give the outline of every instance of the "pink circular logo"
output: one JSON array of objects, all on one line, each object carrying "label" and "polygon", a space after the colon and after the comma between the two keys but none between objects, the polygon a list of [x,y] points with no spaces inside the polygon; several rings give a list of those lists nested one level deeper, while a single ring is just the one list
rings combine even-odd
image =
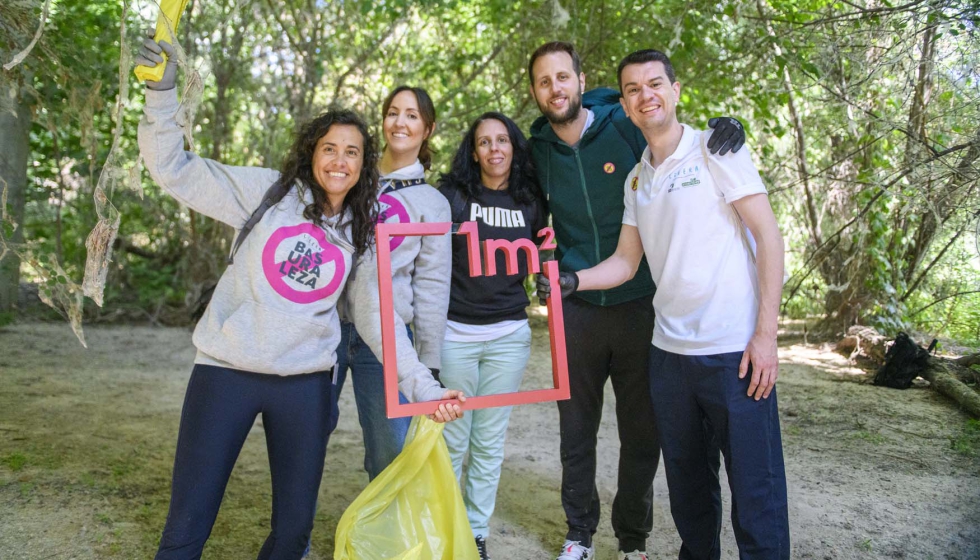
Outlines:
[{"label": "pink circular logo", "polygon": [[343,254],[339,248],[328,242],[322,229],[310,223],[281,227],[274,232],[265,245],[262,256],[262,264],[265,276],[274,290],[281,296],[290,301],[303,304],[315,302],[333,295],[339,288],[345,276],[346,268]]},{"label": "pink circular logo", "polygon": [[[407,211],[403,205],[398,199],[387,194],[383,194],[379,197],[380,209],[378,219],[378,223],[410,223],[410,219]],[[394,251],[404,240],[405,236],[396,236],[390,238],[390,250]]]}]

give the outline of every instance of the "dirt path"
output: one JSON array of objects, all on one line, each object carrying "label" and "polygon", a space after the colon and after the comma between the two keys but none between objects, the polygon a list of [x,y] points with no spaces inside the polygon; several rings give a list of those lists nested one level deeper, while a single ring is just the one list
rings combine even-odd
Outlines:
[{"label": "dirt path", "polygon": [[[0,559],[151,558],[166,514],[171,466],[182,397],[194,353],[186,330],[139,327],[86,327],[90,350],[82,349],[64,324],[20,324],[0,330],[0,543]],[[789,485],[794,558],[822,559],[861,558],[980,559],[980,429],[929,389],[894,391],[863,384],[864,376],[838,356],[810,345],[784,346],[779,393]],[[557,413],[553,403],[518,407],[513,413],[490,550],[496,560],[553,558],[565,531],[560,504]],[[256,424],[236,467],[204,558],[253,558],[266,534],[271,496],[262,427]],[[361,469],[363,451],[350,389],[343,394],[341,422],[330,443],[314,533],[312,560],[331,558],[336,521],[367,480]],[[605,511],[596,539],[599,560],[614,559],[616,545],[609,522],[609,508],[614,494],[618,448],[612,391],[609,387],[600,439],[599,489]],[[675,558],[679,542],[671,521],[663,472],[655,481],[655,528],[648,547],[655,559]],[[545,330],[535,329],[534,357],[524,386],[540,386],[550,377]],[[737,558],[730,524],[726,521],[722,558]]]}]

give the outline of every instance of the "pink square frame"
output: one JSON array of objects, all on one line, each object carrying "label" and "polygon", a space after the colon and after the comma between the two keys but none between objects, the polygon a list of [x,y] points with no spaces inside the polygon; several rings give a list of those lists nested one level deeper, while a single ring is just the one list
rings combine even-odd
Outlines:
[{"label": "pink square frame", "polygon": [[[379,291],[386,411],[388,419],[434,413],[442,402],[459,404],[463,410],[471,410],[570,399],[570,394],[562,304],[560,291],[556,290],[546,301],[549,327],[553,374],[553,388],[483,396],[468,396],[464,404],[456,400],[422,402],[403,404],[399,402],[390,248],[390,238],[394,236],[415,236],[444,235],[450,232],[452,223],[379,223],[376,227]],[[557,279],[559,274],[557,262],[553,260],[543,263],[543,272],[548,279]]]}]

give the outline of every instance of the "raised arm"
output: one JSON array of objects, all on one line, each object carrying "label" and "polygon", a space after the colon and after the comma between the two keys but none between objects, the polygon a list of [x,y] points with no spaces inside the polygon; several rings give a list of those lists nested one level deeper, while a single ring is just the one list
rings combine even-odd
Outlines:
[{"label": "raised arm", "polygon": [[182,128],[177,119],[179,105],[176,88],[177,57],[169,44],[164,41],[157,43],[147,38],[140,50],[138,62],[154,64],[160,50],[168,53],[169,57],[164,76],[160,82],[148,81],[143,117],[138,128],[138,142],[147,169],[154,181],[178,201],[196,211],[237,228],[241,227],[259,204],[265,192],[279,177],[278,171],[266,168],[229,166],[184,150],[184,138]]}]

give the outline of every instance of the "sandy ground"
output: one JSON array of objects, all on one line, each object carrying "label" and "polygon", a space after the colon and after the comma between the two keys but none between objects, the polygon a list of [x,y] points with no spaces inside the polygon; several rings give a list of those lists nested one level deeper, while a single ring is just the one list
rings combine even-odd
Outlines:
[{"label": "sandy ground", "polygon": [[[187,330],[143,327],[86,327],[89,350],[81,348],[65,324],[27,323],[0,330],[0,559],[150,558],[166,515],[171,467],[181,404],[194,353]],[[783,345],[779,395],[788,475],[794,558],[826,559],[857,558],[980,559],[980,441],[975,425],[927,387],[898,392],[869,386],[863,371],[850,367],[845,359],[814,345]],[[565,532],[559,494],[560,472],[556,406],[547,403],[520,407],[513,412],[490,549],[495,560],[553,558]],[[270,513],[269,477],[263,434],[257,422],[233,473],[205,558],[253,558],[264,539]],[[336,521],[367,480],[361,468],[363,451],[350,388],[343,393],[341,423],[331,439],[320,496],[311,559],[331,559]],[[600,438],[598,482],[604,510],[596,541],[599,560],[616,559],[616,544],[609,521],[609,508],[616,489],[617,433],[612,390],[608,387]],[[655,482],[654,530],[647,546],[654,559],[675,558],[680,543],[670,518],[666,482],[661,471]],[[534,352],[525,387],[542,386],[550,377],[546,330],[535,328]],[[727,519],[723,536],[723,558],[738,558]]]}]

